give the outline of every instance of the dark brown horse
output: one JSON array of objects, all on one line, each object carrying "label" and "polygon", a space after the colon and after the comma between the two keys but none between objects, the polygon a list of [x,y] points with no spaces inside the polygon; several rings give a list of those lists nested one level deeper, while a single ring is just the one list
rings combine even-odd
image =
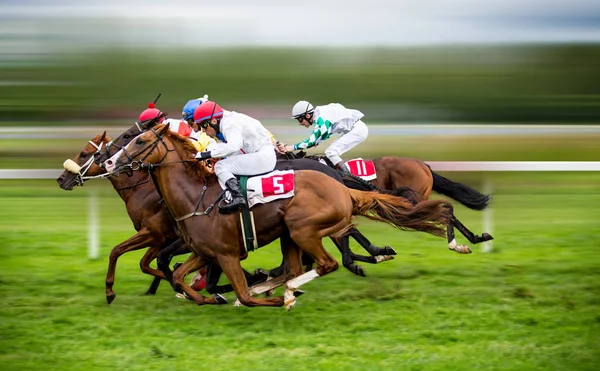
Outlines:
[{"label": "dark brown horse", "polygon": [[[403,198],[371,192],[352,190],[320,172],[305,170],[295,172],[295,192],[293,197],[255,206],[253,212],[255,216],[258,245],[263,246],[280,237],[286,266],[286,297],[252,298],[239,261],[248,255],[242,248],[243,241],[238,214],[220,214],[213,209],[224,193],[213,175],[193,158],[196,152],[186,139],[169,131],[165,124],[139,136],[126,147],[106,162],[107,169],[123,170],[145,168],[150,169],[153,179],[167,206],[178,223],[178,230],[193,253],[183,265],[176,270],[173,278],[176,285],[198,304],[215,304],[214,298],[206,298],[193,290],[183,280],[186,274],[200,268],[210,261],[219,264],[231,283],[241,303],[248,306],[291,306],[294,302],[293,295],[289,294],[308,281],[336,270],[338,264],[323,247],[322,238],[342,232],[349,226],[353,215],[362,215],[375,220],[384,221],[402,229],[413,229],[442,236],[449,218],[447,201],[423,201],[414,206]],[[300,252],[308,254],[316,262],[317,268],[303,274]]]}]

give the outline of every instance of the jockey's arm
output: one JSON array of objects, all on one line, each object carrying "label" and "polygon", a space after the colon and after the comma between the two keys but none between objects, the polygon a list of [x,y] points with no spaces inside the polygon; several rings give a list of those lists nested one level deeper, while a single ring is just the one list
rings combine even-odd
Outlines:
[{"label": "jockey's arm", "polygon": [[291,146],[292,150],[301,150],[311,148],[317,145],[318,141],[327,139],[329,137],[328,132],[328,127],[327,123],[330,121],[325,121],[320,118],[314,123],[314,128],[310,136],[306,139]]},{"label": "jockey's arm", "polygon": [[215,158],[225,157],[230,155],[237,154],[242,149],[243,143],[243,138],[241,130],[236,127],[232,125],[227,130],[226,134],[227,142],[225,143],[217,143],[212,146],[211,153],[212,157]]}]

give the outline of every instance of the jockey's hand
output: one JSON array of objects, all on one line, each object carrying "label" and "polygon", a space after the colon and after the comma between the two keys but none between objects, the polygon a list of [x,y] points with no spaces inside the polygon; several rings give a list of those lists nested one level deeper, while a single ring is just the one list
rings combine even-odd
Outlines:
[{"label": "jockey's hand", "polygon": [[212,158],[211,153],[211,151],[204,151],[202,152],[198,152],[195,157],[195,158],[199,160],[203,160]]},{"label": "jockey's hand", "polygon": [[276,145],[276,149],[278,153],[284,154],[286,152],[285,149],[285,145],[283,143],[279,142],[277,142]]},{"label": "jockey's hand", "polygon": [[284,151],[287,152],[293,152],[294,150],[293,146],[287,145],[284,146]]}]

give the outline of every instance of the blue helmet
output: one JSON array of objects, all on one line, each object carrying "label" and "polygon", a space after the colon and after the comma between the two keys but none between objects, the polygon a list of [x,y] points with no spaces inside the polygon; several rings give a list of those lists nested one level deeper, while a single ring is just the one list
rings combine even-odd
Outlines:
[{"label": "blue helmet", "polygon": [[208,101],[208,95],[205,95],[201,98],[193,99],[188,101],[183,108],[182,113],[182,119],[185,120],[193,119],[195,109],[200,105],[205,102]]}]

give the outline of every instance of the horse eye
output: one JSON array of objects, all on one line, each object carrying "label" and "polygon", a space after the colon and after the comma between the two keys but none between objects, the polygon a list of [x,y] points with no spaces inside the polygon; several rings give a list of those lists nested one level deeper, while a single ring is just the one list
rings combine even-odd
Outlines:
[{"label": "horse eye", "polygon": [[85,158],[89,155],[87,153],[83,152],[81,152],[79,157],[81,158]]},{"label": "horse eye", "polygon": [[140,145],[143,144],[143,140],[141,139],[137,139],[136,141],[136,145]]},{"label": "horse eye", "polygon": [[129,139],[130,137],[130,135],[129,134],[125,134],[124,137],[124,139]]}]

